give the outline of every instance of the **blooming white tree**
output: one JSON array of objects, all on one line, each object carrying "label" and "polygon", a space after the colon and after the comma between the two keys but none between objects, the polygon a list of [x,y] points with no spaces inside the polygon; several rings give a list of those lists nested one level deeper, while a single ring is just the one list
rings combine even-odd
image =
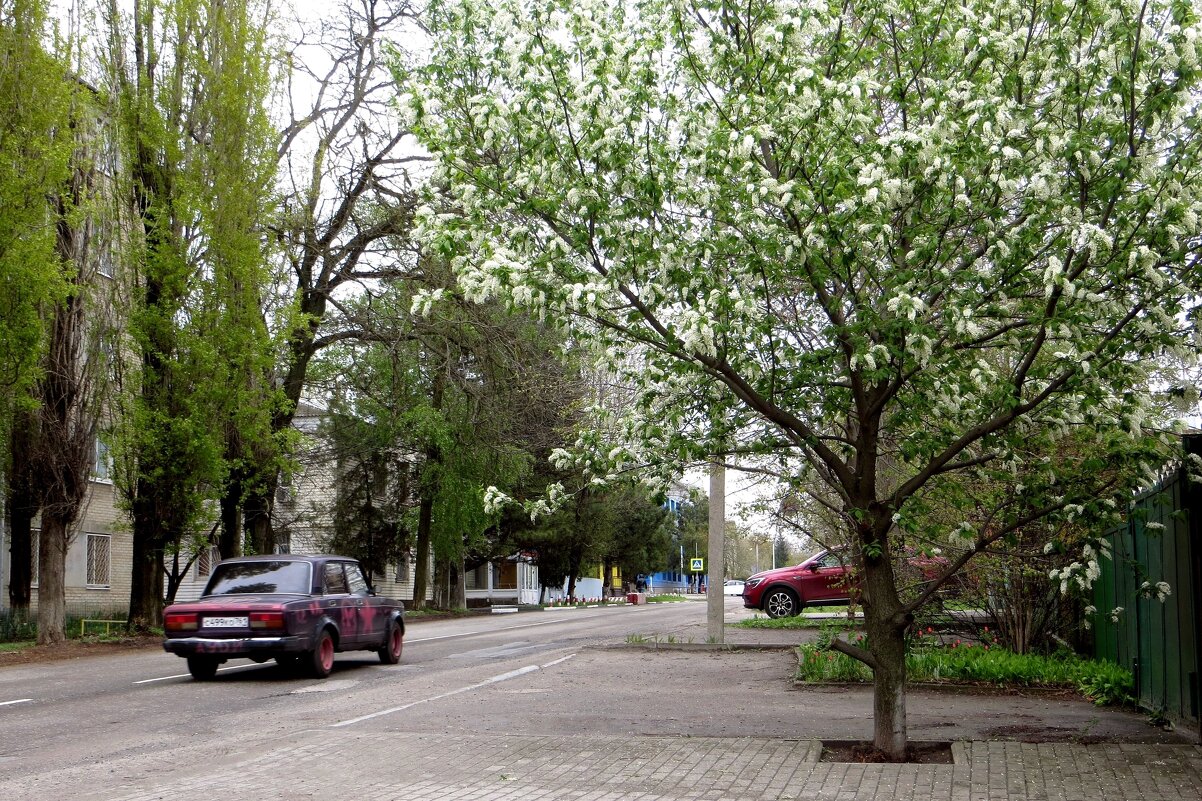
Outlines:
[{"label": "blooming white tree", "polygon": [[[400,76],[414,131],[441,162],[435,183],[445,194],[421,218],[428,247],[452,260],[469,297],[500,297],[563,321],[605,349],[641,393],[620,445],[585,438],[576,457],[597,472],[654,454],[698,455],[722,442],[776,457],[822,482],[848,533],[862,577],[868,645],[835,644],[875,670],[875,745],[895,757],[905,749],[904,634],[918,602],[900,597],[892,559],[905,536],[925,528],[924,501],[938,491],[944,509],[963,475],[987,476],[1012,487],[991,516],[969,515],[945,534],[964,547],[949,573],[1006,532],[1046,516],[1080,517],[1116,504],[1087,480],[1099,462],[1137,464],[1156,453],[1146,436],[1156,419],[1149,388],[1156,359],[1170,353],[1189,360],[1197,342],[1192,313],[1199,227],[1198,24],[1191,2],[1158,0],[1055,3],[978,0],[952,4],[922,0],[772,0],[738,4],[714,0],[440,0],[432,5],[430,67]],[[1097,444],[1086,458],[1048,460],[1049,446],[1084,432]]]}]

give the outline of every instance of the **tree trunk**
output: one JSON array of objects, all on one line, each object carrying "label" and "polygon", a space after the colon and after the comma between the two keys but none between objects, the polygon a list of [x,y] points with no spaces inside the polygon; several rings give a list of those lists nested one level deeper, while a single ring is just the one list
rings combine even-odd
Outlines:
[{"label": "tree trunk", "polygon": [[886,755],[893,761],[904,761],[908,744],[905,687],[906,682],[905,645],[904,630],[894,625],[866,625],[870,650],[877,663],[873,673],[874,685],[874,696],[873,700],[874,718],[873,744],[875,749]]},{"label": "tree trunk", "polygon": [[225,491],[220,501],[221,511],[221,527],[217,543],[219,552],[223,559],[239,556],[242,552],[242,482],[237,476],[232,476],[225,486]]},{"label": "tree trunk", "polygon": [[72,537],[72,527],[79,515],[87,495],[102,397],[96,382],[97,340],[90,335],[89,326],[99,327],[101,322],[88,320],[88,307],[80,288],[89,274],[86,262],[91,233],[89,223],[75,224],[71,217],[87,196],[91,181],[87,172],[76,169],[66,193],[59,195],[56,251],[65,266],[72,270],[76,289],[53,310],[44,373],[38,384],[39,439],[36,448],[42,507],[39,545],[38,644],[64,643],[66,610],[65,587],[66,558]]},{"label": "tree trunk", "polygon": [[583,558],[583,549],[578,543],[574,543],[569,553],[569,570],[567,590],[567,594],[570,601],[576,601],[576,584],[580,571]]},{"label": "tree trunk", "polygon": [[465,573],[462,560],[449,560],[447,588],[448,608],[453,609],[465,609],[467,605],[466,598]]},{"label": "tree trunk", "polygon": [[43,513],[39,542],[39,567],[38,574],[39,586],[37,620],[38,635],[37,640],[38,645],[57,645],[65,642],[65,567],[69,538],[69,526],[53,514]]},{"label": "tree trunk", "polygon": [[162,565],[163,541],[159,522],[154,515],[154,506],[150,498],[152,490],[146,478],[139,478],[133,513],[131,588],[128,627],[131,631],[145,632],[161,624],[162,611],[163,571]]},{"label": "tree trunk", "polygon": [[278,545],[271,520],[272,504],[277,481],[272,479],[264,486],[251,491],[245,501],[245,523],[248,533],[248,539],[257,554],[270,554],[275,552]]},{"label": "tree trunk", "polygon": [[425,604],[427,589],[429,585],[429,565],[433,501],[433,497],[425,497],[424,491],[419,506],[419,514],[415,547],[415,561],[412,608],[422,608]]},{"label": "tree trunk", "polygon": [[875,558],[863,557],[862,562],[863,584],[863,605],[868,646],[871,655],[874,680],[874,722],[873,747],[893,761],[904,761],[908,744],[905,696],[906,670],[905,660],[906,654],[905,632],[913,617],[904,613],[897,592],[894,572],[884,535],[868,536],[861,534],[861,542],[882,547]]},{"label": "tree trunk", "polygon": [[32,522],[40,507],[33,474],[33,432],[35,424],[32,413],[20,412],[15,419],[10,439],[11,466],[8,474],[7,491],[8,534],[10,555],[9,602],[13,613],[28,616],[31,598],[33,543]]},{"label": "tree trunk", "polygon": [[8,591],[11,610],[16,615],[28,615],[31,598],[32,568],[32,515],[29,510],[10,507],[8,532],[11,570]]}]

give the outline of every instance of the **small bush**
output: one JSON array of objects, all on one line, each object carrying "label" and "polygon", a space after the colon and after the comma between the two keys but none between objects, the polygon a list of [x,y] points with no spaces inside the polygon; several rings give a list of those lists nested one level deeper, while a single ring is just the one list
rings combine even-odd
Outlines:
[{"label": "small bush", "polygon": [[0,613],[0,642],[19,642],[36,640],[37,634],[36,621],[27,617],[23,614],[18,614],[8,610]]},{"label": "small bush", "polygon": [[[967,644],[954,640],[949,646],[912,649],[907,655],[907,675],[910,682],[942,682],[1073,689],[1100,705],[1122,704],[1129,702],[1134,684],[1130,672],[1115,664],[1085,659],[1070,653],[1048,656],[1028,654],[1020,655],[995,646]],[[871,680],[871,672],[864,664],[841,653],[822,649],[819,645],[806,644],[799,647],[798,679],[807,682],[858,682]]]}]

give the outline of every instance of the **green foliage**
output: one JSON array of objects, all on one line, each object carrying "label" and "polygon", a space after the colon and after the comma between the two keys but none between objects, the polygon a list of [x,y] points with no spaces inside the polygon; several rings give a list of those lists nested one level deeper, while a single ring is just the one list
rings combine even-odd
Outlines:
[{"label": "green foliage", "polygon": [[406,525],[412,476],[409,463],[397,453],[395,442],[384,432],[385,426],[370,420],[332,410],[323,422],[321,432],[329,444],[337,465],[334,481],[335,499],[331,512],[333,519],[333,533],[324,543],[324,551],[356,557],[370,574],[384,575],[388,565],[397,563],[411,546],[410,532]]},{"label": "green foliage", "polygon": [[133,511],[135,538],[153,552],[167,543],[179,543],[208,513],[204,502],[220,496],[231,472],[249,486],[281,467],[280,452],[287,439],[272,433],[271,421],[282,400],[272,388],[273,354],[262,311],[269,254],[262,228],[270,218],[275,156],[265,105],[269,90],[269,59],[260,5],[253,0],[215,4],[200,0],[173,0],[137,16],[113,20],[123,28],[111,33],[114,49],[132,41],[146,42],[156,61],[145,63],[146,50],[109,53],[115,82],[116,126],[131,174],[116,178],[136,199],[137,230],[125,255],[134,265],[137,291],[128,329],[140,358],[141,373],[127,383],[123,424],[117,431],[118,479]]},{"label": "green foliage", "polygon": [[[1099,705],[1116,705],[1129,703],[1134,686],[1130,672],[1112,663],[1085,659],[1067,651],[1050,656],[1028,654],[1020,655],[995,646],[974,645],[955,640],[948,646],[916,648],[909,651],[906,658],[907,679],[911,682],[966,683],[1013,687],[1067,688],[1076,690]],[[865,664],[841,653],[825,649],[815,644],[803,644],[799,649],[798,679],[807,682],[871,682],[871,672]]]},{"label": "green foliage", "polygon": [[35,379],[44,344],[45,314],[66,296],[68,284],[55,249],[55,214],[51,199],[65,186],[70,173],[70,158],[76,142],[68,121],[72,87],[65,61],[47,50],[46,4],[38,0],[3,0],[0,4],[0,441],[7,442],[11,403],[29,404],[27,392]]},{"label": "green foliage", "polygon": [[[451,262],[467,297],[501,301],[548,316],[593,348],[630,400],[617,410],[598,403],[589,418],[605,436],[580,437],[570,459],[591,481],[649,464],[665,477],[734,441],[776,473],[816,484],[849,543],[882,554],[861,564],[880,659],[898,659],[902,614],[920,600],[897,583],[888,559],[916,540],[982,550],[1031,522],[1100,519],[1161,463],[1172,430],[1158,397],[1164,363],[1192,364],[1197,356],[1198,238],[1202,233],[1199,17],[1184,0],[1080,4],[1000,0],[818,3],[645,0],[439,0],[431,5],[432,56],[426,69],[397,72],[405,87],[400,104],[439,166],[419,219],[422,243]],[[1089,431],[1100,447],[1075,459],[1048,460],[1075,431]],[[878,720],[879,746],[897,752],[905,722]]]},{"label": "green foliage", "polygon": [[35,642],[37,637],[37,629],[36,620],[22,613],[15,612],[9,608],[0,612],[0,643],[15,642]]},{"label": "green foliage", "polygon": [[741,628],[779,630],[794,630],[820,628],[824,626],[826,619],[809,617],[802,615],[780,618],[771,618],[758,615],[739,621],[733,625]]}]

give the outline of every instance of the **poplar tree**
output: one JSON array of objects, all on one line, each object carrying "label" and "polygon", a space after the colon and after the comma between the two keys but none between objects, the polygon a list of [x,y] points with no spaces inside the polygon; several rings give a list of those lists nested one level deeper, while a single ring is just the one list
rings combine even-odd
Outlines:
[{"label": "poplar tree", "polygon": [[56,235],[51,197],[68,177],[71,143],[66,124],[65,77],[62,65],[45,50],[45,4],[37,0],[3,0],[0,4],[0,444],[0,468],[5,496],[4,512],[10,553],[9,604],[19,614],[29,609],[32,563],[32,521],[41,505],[28,453],[34,428],[34,404],[30,392],[39,374],[40,358],[45,349],[45,313],[66,294],[66,286],[55,249]]},{"label": "poplar tree", "polygon": [[192,536],[206,499],[218,499],[230,468],[226,460],[245,460],[270,408],[263,369],[267,343],[259,298],[264,294],[265,247],[260,228],[270,208],[271,158],[265,106],[268,91],[267,10],[257,2],[206,0],[135,0],[132,15],[124,16],[115,2],[108,8],[109,60],[138,234],[128,255],[134,265],[136,288],[129,328],[141,363],[128,387],[118,451],[123,469],[119,476],[133,521],[133,569],[129,621],[134,629],[156,625],[161,610],[164,554]]}]

